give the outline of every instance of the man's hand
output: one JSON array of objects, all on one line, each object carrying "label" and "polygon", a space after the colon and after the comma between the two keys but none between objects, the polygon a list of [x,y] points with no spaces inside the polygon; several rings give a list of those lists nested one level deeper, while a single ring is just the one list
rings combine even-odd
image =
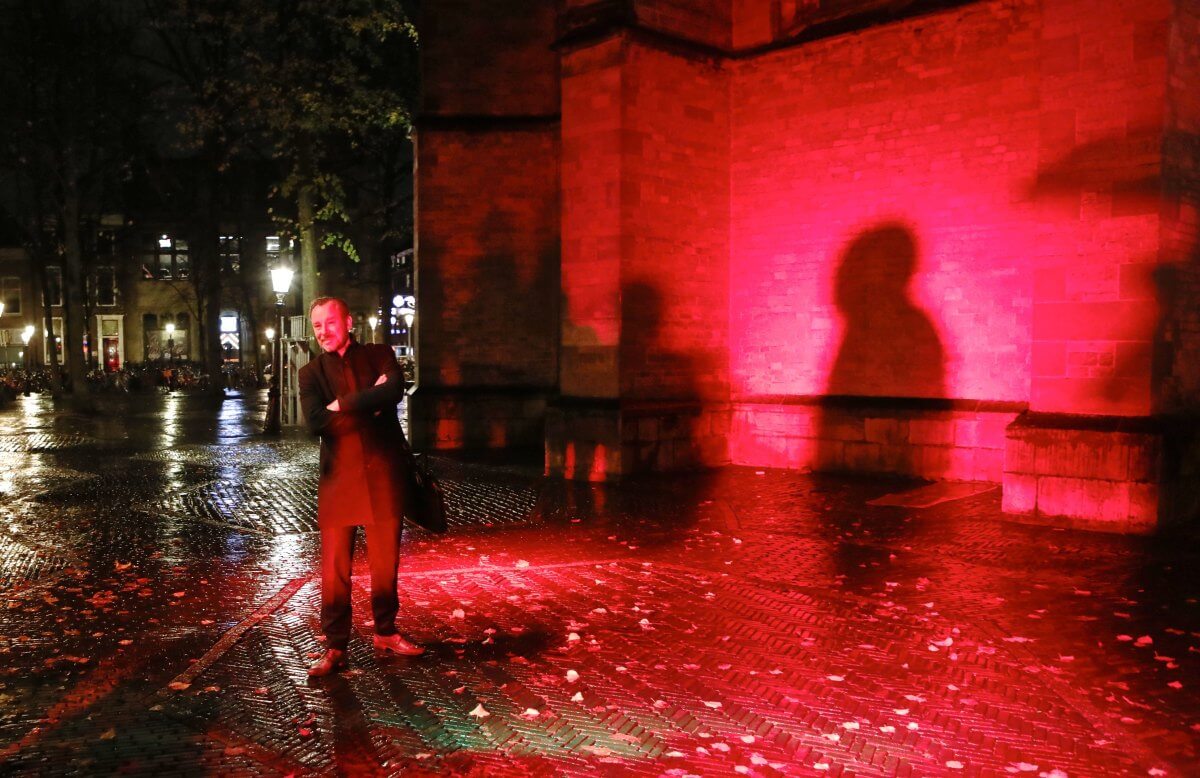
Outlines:
[{"label": "man's hand", "polygon": [[333,412],[337,412],[340,411],[340,406],[338,401],[336,398],[326,406],[326,409]]},{"label": "man's hand", "polygon": [[374,384],[376,386],[386,383],[387,379],[386,374],[381,374],[376,380]]}]

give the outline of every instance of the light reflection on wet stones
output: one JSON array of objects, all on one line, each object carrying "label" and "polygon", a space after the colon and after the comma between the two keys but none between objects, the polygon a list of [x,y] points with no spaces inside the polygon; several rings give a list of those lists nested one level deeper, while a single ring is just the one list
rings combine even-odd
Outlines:
[{"label": "light reflection on wet stones", "polygon": [[[605,487],[542,481],[534,470],[434,460],[451,496],[453,530],[444,538],[408,534],[401,574],[401,629],[430,648],[421,660],[376,660],[371,651],[366,569],[360,553],[356,567],[351,673],[311,685],[303,671],[320,649],[316,535],[310,531],[316,469],[316,441],[300,432],[273,439],[230,437],[255,427],[255,405],[214,407],[179,396],[138,398],[125,441],[97,443],[87,419],[0,413],[15,426],[59,436],[57,448],[19,455],[49,472],[27,476],[0,505],[1,576],[0,609],[0,771],[34,775],[66,766],[86,774],[175,771],[190,774],[398,774],[409,771],[575,774],[599,771],[654,775],[673,769],[699,774],[810,772],[945,774],[960,761],[968,774],[1009,774],[1023,764],[1080,775],[1145,775],[1150,768],[1181,770],[1196,762],[1200,706],[1190,685],[1200,674],[1194,545],[1016,526],[1000,520],[996,495],[985,494],[921,510],[866,506],[867,501],[911,484],[740,469]],[[221,640],[263,606],[270,612],[226,647]],[[188,689],[172,690],[167,684],[208,656]],[[166,405],[175,428],[170,449],[160,446]],[[272,599],[295,579],[308,582],[276,608]]]}]

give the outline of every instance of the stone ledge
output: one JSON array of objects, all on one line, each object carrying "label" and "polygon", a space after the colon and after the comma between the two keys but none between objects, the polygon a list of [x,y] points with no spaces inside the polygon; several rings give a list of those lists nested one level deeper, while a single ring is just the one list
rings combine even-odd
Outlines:
[{"label": "stone ledge", "polygon": [[732,407],[730,455],[735,464],[837,472],[891,473],[943,480],[1002,481],[1006,427],[1025,406],[1019,403],[925,398],[891,398],[820,396],[778,398],[754,397],[736,401]]},{"label": "stone ledge", "polygon": [[1144,534],[1194,519],[1198,510],[1194,475],[1200,458],[1196,449],[1196,419],[1164,416],[1142,417],[1082,416],[1026,412],[1016,419],[1008,428],[1003,483],[1003,510],[1016,520],[1110,532]]}]

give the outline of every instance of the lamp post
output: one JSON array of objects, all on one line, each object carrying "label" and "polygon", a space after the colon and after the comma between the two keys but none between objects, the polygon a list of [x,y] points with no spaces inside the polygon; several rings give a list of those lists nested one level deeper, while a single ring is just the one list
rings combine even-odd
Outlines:
[{"label": "lamp post", "polygon": [[373,345],[375,342],[375,330],[379,320],[376,315],[370,315],[367,320],[370,328],[370,341]]},{"label": "lamp post", "polygon": [[24,375],[23,378],[23,394],[28,397],[31,393],[31,356],[29,350],[29,343],[35,331],[33,325],[28,325],[23,328],[21,335],[21,339],[23,344],[22,357]]},{"label": "lamp post", "polygon": [[263,428],[265,433],[280,433],[282,426],[281,380],[282,364],[282,343],[284,336],[284,321],[283,317],[284,299],[289,290],[294,271],[288,267],[281,265],[270,270],[272,289],[276,297],[276,317],[278,321],[277,337],[274,344],[272,376],[268,394],[267,418]]}]

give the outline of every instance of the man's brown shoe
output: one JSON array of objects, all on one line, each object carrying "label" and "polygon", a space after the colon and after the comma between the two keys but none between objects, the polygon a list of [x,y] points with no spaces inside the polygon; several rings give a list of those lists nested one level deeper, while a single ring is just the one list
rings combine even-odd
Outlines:
[{"label": "man's brown shoe", "polygon": [[345,651],[334,649],[329,649],[324,654],[319,661],[314,664],[307,672],[310,677],[323,677],[339,671],[347,667],[347,663]]},{"label": "man's brown shoe", "polygon": [[418,656],[424,653],[425,649],[408,641],[398,634],[374,637],[374,647],[377,654],[393,653],[397,655],[408,656]]}]

